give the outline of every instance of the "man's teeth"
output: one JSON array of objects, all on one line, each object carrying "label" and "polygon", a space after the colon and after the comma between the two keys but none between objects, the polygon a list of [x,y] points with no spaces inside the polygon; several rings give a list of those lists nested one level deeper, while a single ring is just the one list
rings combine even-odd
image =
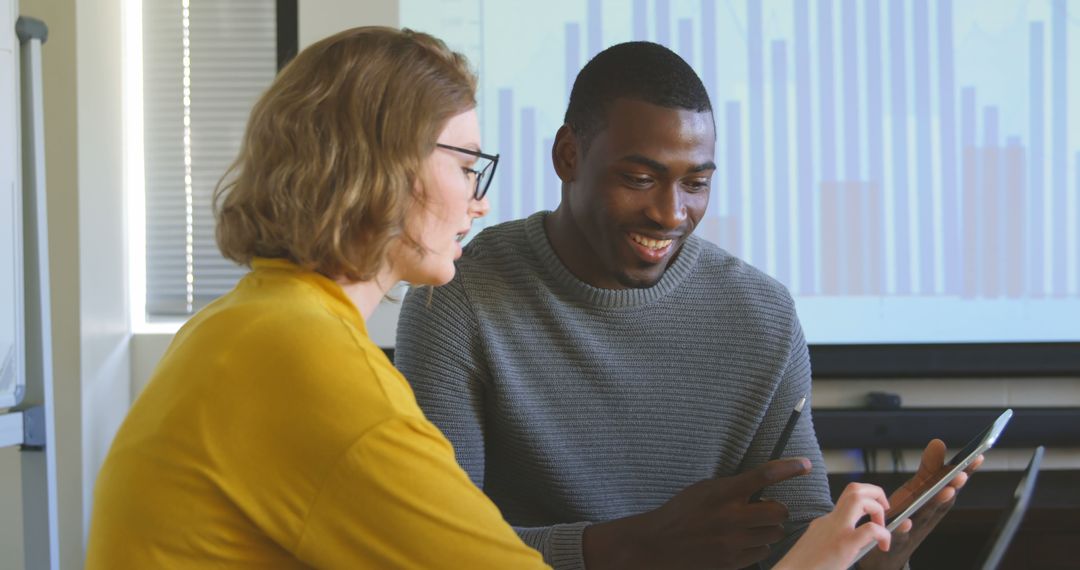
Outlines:
[{"label": "man's teeth", "polygon": [[630,234],[632,239],[636,242],[651,249],[661,249],[673,243],[671,239],[663,240],[655,240],[636,234]]}]

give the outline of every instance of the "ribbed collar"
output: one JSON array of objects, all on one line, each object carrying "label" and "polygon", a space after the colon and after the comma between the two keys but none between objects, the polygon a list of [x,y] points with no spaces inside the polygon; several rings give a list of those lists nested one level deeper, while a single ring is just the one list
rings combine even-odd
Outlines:
[{"label": "ribbed collar", "polygon": [[543,211],[532,215],[525,220],[525,230],[527,239],[548,275],[558,284],[586,303],[599,307],[622,308],[641,306],[660,299],[676,289],[693,270],[697,263],[701,249],[700,239],[692,235],[684,242],[676,260],[666,270],[658,283],[649,288],[611,289],[597,288],[582,281],[572,274],[561,261],[551,245],[544,227],[544,219],[549,212]]},{"label": "ribbed collar", "polygon": [[279,258],[263,258],[257,257],[252,259],[251,265],[252,271],[249,276],[254,278],[275,276],[295,279],[310,285],[318,293],[323,305],[330,311],[352,323],[366,336],[367,332],[364,320],[358,309],[339,284],[319,273],[305,269],[288,260]]}]

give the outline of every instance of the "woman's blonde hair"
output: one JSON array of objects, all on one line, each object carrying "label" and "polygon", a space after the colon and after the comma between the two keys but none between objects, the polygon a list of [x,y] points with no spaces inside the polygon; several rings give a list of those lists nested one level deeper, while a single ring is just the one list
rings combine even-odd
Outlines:
[{"label": "woman's blonde hair", "polygon": [[404,229],[409,206],[423,201],[416,191],[423,161],[433,152],[436,140],[449,118],[475,107],[476,78],[463,55],[450,50],[442,41],[424,33],[383,27],[361,27],[338,33],[303,49],[280,73],[252,110],[239,155],[213,192],[217,243],[224,256],[246,266],[254,256],[284,258],[327,276],[355,281],[370,280],[381,270],[391,243],[398,238],[411,247],[421,247]]}]

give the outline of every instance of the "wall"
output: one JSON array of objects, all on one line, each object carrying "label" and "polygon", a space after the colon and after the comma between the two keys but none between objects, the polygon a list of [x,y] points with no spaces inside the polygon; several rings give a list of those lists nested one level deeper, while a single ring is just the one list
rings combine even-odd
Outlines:
[{"label": "wall", "polygon": [[83,539],[87,531],[94,481],[114,436],[130,404],[130,327],[127,264],[126,227],[123,169],[122,64],[123,17],[121,0],[93,0],[77,2],[77,100],[80,292],[80,361],[82,429],[82,479]]},{"label": "wall", "polygon": [[[102,456],[127,408],[130,378],[125,257],[121,164],[120,0],[21,0],[19,13],[46,21],[50,35],[43,47],[43,70],[47,200],[49,231],[58,477],[59,496],[60,568],[82,567],[92,487]],[[3,453],[0,486],[17,489],[18,482],[9,470],[14,453]],[[5,561],[22,559],[22,542],[0,543]],[[21,522],[9,523],[7,508],[2,511],[3,528],[20,528]],[[5,495],[0,504],[9,505],[15,502]]]}]

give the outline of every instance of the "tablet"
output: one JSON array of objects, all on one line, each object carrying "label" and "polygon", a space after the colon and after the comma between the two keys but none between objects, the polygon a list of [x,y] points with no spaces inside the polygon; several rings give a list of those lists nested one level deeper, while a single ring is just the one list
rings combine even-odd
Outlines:
[{"label": "tablet", "polygon": [[[1012,409],[1007,409],[988,427],[962,449],[932,477],[927,479],[905,499],[890,505],[890,509],[886,513],[886,529],[892,532],[930,500],[978,457],[993,446],[1013,415]],[[877,542],[871,542],[861,550],[855,560],[859,560],[877,546]]]},{"label": "tablet", "polygon": [[1034,494],[1036,483],[1045,449],[1040,445],[1034,453],[1015,491],[1010,506],[1005,509],[992,535],[991,539],[981,557],[982,563],[975,567],[984,570],[996,570],[1000,564],[1014,536],[1018,530]]}]

